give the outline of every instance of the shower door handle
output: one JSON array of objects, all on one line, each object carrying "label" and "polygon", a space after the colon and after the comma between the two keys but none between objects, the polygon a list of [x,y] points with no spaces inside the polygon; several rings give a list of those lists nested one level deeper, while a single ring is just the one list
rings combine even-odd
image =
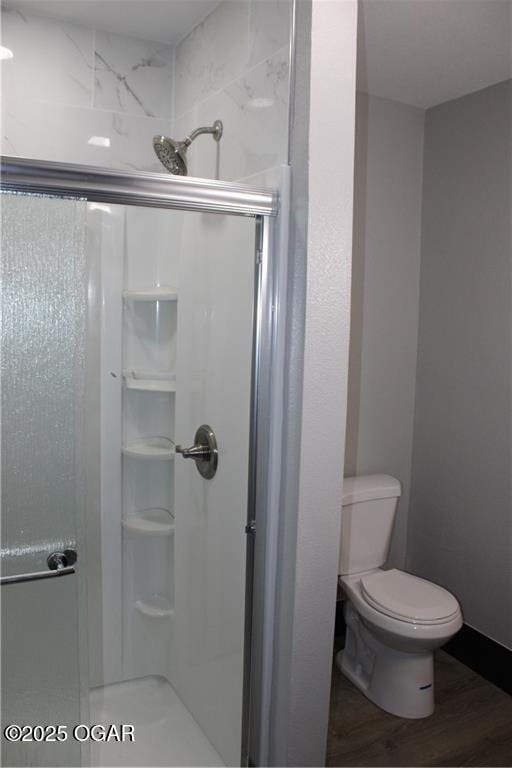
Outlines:
[{"label": "shower door handle", "polygon": [[47,559],[48,570],[43,571],[31,572],[0,577],[0,585],[28,582],[69,575],[75,573],[74,563],[76,562],[77,558],[76,550],[72,549],[66,549],[61,552],[55,552],[49,555]]},{"label": "shower door handle", "polygon": [[184,459],[193,459],[196,463],[196,467],[203,478],[208,479],[213,478],[217,470],[218,464],[218,451],[216,438],[211,426],[204,424],[197,429],[194,440],[194,445],[189,448],[184,448],[180,445],[176,445],[175,449],[176,453],[181,454]]}]

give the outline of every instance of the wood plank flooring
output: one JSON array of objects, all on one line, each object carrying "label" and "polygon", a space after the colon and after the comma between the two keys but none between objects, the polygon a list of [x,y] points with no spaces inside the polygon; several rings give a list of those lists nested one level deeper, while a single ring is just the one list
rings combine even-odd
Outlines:
[{"label": "wood plank flooring", "polygon": [[420,720],[404,720],[384,712],[369,701],[334,666],[326,766],[395,766],[471,766],[512,768],[512,697],[502,691],[441,650],[436,657],[436,709],[431,717]]}]

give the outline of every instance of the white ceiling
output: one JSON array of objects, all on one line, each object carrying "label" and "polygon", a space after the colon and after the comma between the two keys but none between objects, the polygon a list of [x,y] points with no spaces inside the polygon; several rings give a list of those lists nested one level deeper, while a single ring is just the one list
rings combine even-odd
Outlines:
[{"label": "white ceiling", "polygon": [[5,0],[2,4],[19,10],[69,21],[99,29],[124,35],[176,44],[200,21],[218,5],[220,0]]},{"label": "white ceiling", "polygon": [[358,86],[360,90],[420,107],[427,108],[512,77],[512,0],[362,0],[359,21]]}]

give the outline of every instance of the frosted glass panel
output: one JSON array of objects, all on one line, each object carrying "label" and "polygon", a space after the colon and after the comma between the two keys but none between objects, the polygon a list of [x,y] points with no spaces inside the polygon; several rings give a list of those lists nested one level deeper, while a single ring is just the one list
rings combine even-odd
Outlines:
[{"label": "frosted glass panel", "polygon": [[[77,523],[83,498],[81,472],[86,291],[85,248],[86,202],[7,193],[2,196],[2,362],[1,374],[2,456],[2,575],[46,569],[47,554],[65,547],[77,547]],[[80,722],[78,574],[57,579],[2,586],[2,724],[76,724]],[[7,745],[3,740],[3,763],[11,765],[80,765],[80,745],[71,738],[63,743]]]}]

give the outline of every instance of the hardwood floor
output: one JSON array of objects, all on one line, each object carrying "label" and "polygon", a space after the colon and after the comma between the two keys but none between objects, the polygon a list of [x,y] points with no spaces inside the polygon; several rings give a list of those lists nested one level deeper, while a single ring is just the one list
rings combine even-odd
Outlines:
[{"label": "hardwood floor", "polygon": [[471,766],[512,768],[512,697],[499,689],[441,650],[436,657],[436,709],[431,717],[420,720],[400,719],[381,710],[367,699],[333,665],[333,673],[327,755],[327,766],[395,766]]}]

